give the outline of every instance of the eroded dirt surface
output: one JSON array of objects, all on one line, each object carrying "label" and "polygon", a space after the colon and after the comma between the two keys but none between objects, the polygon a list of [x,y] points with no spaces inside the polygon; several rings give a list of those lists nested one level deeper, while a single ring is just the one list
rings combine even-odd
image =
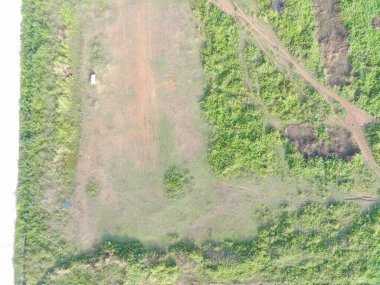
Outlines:
[{"label": "eroded dirt surface", "polygon": [[330,128],[327,132],[329,138],[322,140],[317,138],[317,132],[314,128],[305,124],[289,124],[285,130],[285,135],[296,147],[298,151],[302,154],[305,159],[311,159],[315,157],[330,157],[334,155],[343,160],[348,161],[359,151],[354,142],[350,133],[344,129],[338,126],[334,128]]},{"label": "eroded dirt surface", "polygon": [[331,86],[340,86],[349,84],[350,74],[350,66],[348,57],[349,51],[349,47],[347,39],[348,33],[347,29],[344,26],[340,18],[340,10],[338,2],[335,0],[314,0],[314,16],[317,26],[317,35],[320,45],[322,58],[328,85]]},{"label": "eroded dirt surface", "polygon": [[373,28],[379,30],[380,30],[380,15],[376,16],[374,19],[373,17],[372,24]]},{"label": "eroded dirt surface", "polygon": [[277,61],[290,72],[296,74],[302,78],[312,86],[317,91],[322,95],[334,112],[334,107],[333,102],[336,101],[345,110],[345,116],[336,116],[337,123],[350,132],[351,132],[363,155],[368,165],[379,178],[380,176],[380,168],[377,164],[374,158],[365,136],[364,126],[376,120],[365,112],[357,107],[346,99],[341,97],[318,81],[307,69],[301,62],[291,56],[290,52],[285,48],[273,32],[260,21],[248,15],[232,1],[228,0],[210,0],[210,2],[217,6],[223,11],[236,18],[243,27],[250,31],[252,35],[258,43],[260,47],[271,53],[275,61]]}]

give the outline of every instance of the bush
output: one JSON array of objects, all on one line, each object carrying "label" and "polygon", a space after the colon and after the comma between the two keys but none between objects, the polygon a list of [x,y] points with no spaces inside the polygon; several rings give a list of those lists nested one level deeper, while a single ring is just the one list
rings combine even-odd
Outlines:
[{"label": "bush", "polygon": [[98,180],[91,178],[93,179],[90,179],[85,188],[85,191],[88,195],[92,197],[96,197],[98,195],[102,188],[101,184]]},{"label": "bush", "polygon": [[167,195],[170,200],[174,200],[184,195],[184,193],[192,191],[193,187],[193,176],[191,176],[189,169],[180,168],[173,165],[165,174],[164,181],[164,185]]},{"label": "bush", "polygon": [[90,48],[90,57],[89,59],[91,64],[101,66],[103,66],[110,62],[110,57],[106,49],[105,48],[105,39],[104,39],[100,37],[95,37],[91,43]]}]

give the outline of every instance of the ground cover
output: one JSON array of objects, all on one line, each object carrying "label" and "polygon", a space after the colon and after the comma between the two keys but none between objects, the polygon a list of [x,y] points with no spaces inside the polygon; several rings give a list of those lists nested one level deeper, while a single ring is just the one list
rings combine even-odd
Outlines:
[{"label": "ground cover", "polygon": [[[289,170],[288,174],[308,177],[316,182],[319,187],[326,188],[330,182],[336,187],[349,191],[358,187],[370,189],[377,183],[365,165],[360,156],[355,156],[348,162],[340,159],[338,154],[324,158],[317,155],[314,159],[307,160],[297,151],[294,145],[284,138],[284,128],[288,124],[293,122],[313,124],[320,132],[322,138],[329,141],[328,129],[332,127],[328,122],[329,109],[319,94],[301,84],[298,85],[285,77],[287,76],[274,66],[271,58],[262,53],[250,42],[246,42],[243,49],[239,41],[238,26],[233,18],[225,14],[216,7],[206,1],[198,1],[195,9],[204,25],[204,29],[207,39],[203,54],[205,71],[210,75],[211,81],[202,104],[206,116],[215,127],[211,142],[209,153],[209,161],[219,175],[239,175],[252,172],[264,175],[274,174],[277,170],[273,167],[280,164],[276,159],[282,158],[275,149],[280,149],[285,155],[283,167],[280,171]],[[245,69],[249,80],[254,83],[253,90],[249,90],[244,80],[244,68],[239,57],[239,51],[243,52],[243,58],[246,65]],[[280,124],[276,127],[265,121],[265,117],[280,119]],[[253,104],[252,97],[260,102]],[[269,115],[265,116],[266,109]],[[223,29],[218,28],[223,25]],[[281,124],[285,125],[282,129]],[[318,112],[314,111],[319,108]]]},{"label": "ground cover", "polygon": [[[16,251],[16,284],[89,284],[133,284],[140,283],[155,284],[229,282],[293,282],[346,284],[375,283],[380,277],[376,257],[379,208],[370,206],[377,197],[378,183],[357,152],[350,136],[331,122],[332,112],[316,91],[284,69],[283,63],[272,63],[277,58],[263,51],[258,42],[251,39],[250,33],[233,19],[205,0],[192,1],[193,17],[188,1],[80,1],[77,12],[71,2],[54,0],[41,2],[24,1],[23,48],[20,173]],[[281,17],[269,5],[258,1],[260,19],[267,18],[292,53],[301,59],[316,76],[323,78],[313,23],[312,6],[296,1],[287,1]],[[367,127],[367,137],[377,159],[379,133],[376,123]],[[88,81],[89,72],[97,72],[97,86],[91,86]],[[297,11],[297,29],[285,31]],[[71,208],[62,208],[64,201],[71,201]],[[30,17],[37,9],[41,14]]]},{"label": "ground cover", "polygon": [[27,1],[23,1],[22,46],[21,60],[22,68],[21,81],[20,142],[19,179],[17,195],[17,212],[18,216],[16,233],[15,274],[16,284],[36,284],[46,269],[53,265],[55,259],[63,256],[72,249],[62,238],[64,225],[69,217],[68,213],[63,211],[62,203],[71,197],[72,193],[74,167],[76,162],[77,148],[80,127],[79,104],[79,97],[76,93],[77,88],[75,43],[74,39],[78,30],[78,23],[75,12],[70,1]]},{"label": "ground cover", "polygon": [[[43,284],[87,284],[88,280],[93,280],[95,284],[137,284],[141,283],[150,284],[231,283],[247,284],[262,283],[356,284],[360,283],[375,284],[379,279],[379,266],[376,253],[380,250],[375,234],[379,231],[379,209],[375,208],[365,213],[361,213],[360,206],[350,203],[334,203],[326,204],[310,203],[303,206],[296,212],[288,211],[285,205],[280,216],[269,221],[259,229],[257,237],[241,241],[227,240],[221,242],[209,241],[197,246],[190,241],[178,240],[167,248],[157,251],[144,247],[139,241],[132,241],[122,244],[110,241],[106,242],[96,251],[87,256],[73,257],[65,263],[54,268],[45,276]],[[267,216],[264,212],[263,217]]]}]

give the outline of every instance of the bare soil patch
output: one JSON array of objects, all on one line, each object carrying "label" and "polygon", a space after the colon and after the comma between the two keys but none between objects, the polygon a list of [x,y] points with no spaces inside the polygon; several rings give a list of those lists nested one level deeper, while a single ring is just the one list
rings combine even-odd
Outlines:
[{"label": "bare soil patch", "polygon": [[277,12],[280,13],[284,10],[285,6],[285,1],[283,0],[273,0],[271,1],[273,9]]},{"label": "bare soil patch", "polygon": [[340,86],[349,84],[350,74],[350,66],[348,57],[349,51],[349,47],[347,39],[348,33],[347,29],[344,26],[340,18],[340,10],[338,1],[334,0],[314,0],[314,16],[317,27],[317,36],[320,44],[323,63],[327,79],[327,84],[330,86]]},{"label": "bare soil patch", "polygon": [[379,30],[380,30],[380,15],[376,16],[374,19],[373,17],[372,24],[373,28]]},{"label": "bare soil patch", "polygon": [[340,127],[332,128],[328,130],[329,140],[321,140],[317,138],[316,130],[312,127],[305,124],[291,124],[286,128],[285,133],[286,137],[293,143],[305,159],[311,159],[315,157],[323,157],[327,158],[334,155],[345,161],[349,161],[359,150],[354,143],[352,136],[349,132]]}]

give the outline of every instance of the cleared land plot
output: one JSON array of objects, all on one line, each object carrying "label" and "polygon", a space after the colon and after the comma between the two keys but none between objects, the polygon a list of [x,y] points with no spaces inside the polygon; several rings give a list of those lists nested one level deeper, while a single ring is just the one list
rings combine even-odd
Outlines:
[{"label": "cleared land plot", "polygon": [[[80,241],[81,246],[89,247],[106,236],[117,237],[122,240],[133,236],[144,241],[165,241],[170,233],[197,239],[252,236],[260,222],[255,212],[276,207],[285,201],[299,206],[305,199],[316,198],[321,194],[308,183],[300,181],[284,181],[276,178],[230,181],[217,179],[211,174],[206,159],[208,129],[202,119],[199,104],[205,84],[200,61],[200,47],[202,42],[196,29],[196,22],[192,17],[188,1],[122,1],[108,2],[102,9],[97,6],[91,7],[83,17],[84,61],[82,74],[85,81],[90,69],[97,72],[97,85],[91,86],[88,82],[83,82],[83,128],[77,172],[77,179],[73,218],[70,229],[73,234],[68,239]],[[194,181],[193,190],[182,198],[172,201],[167,198],[163,186],[164,173],[173,166],[189,169]],[[99,42],[94,55],[93,42]]]}]

